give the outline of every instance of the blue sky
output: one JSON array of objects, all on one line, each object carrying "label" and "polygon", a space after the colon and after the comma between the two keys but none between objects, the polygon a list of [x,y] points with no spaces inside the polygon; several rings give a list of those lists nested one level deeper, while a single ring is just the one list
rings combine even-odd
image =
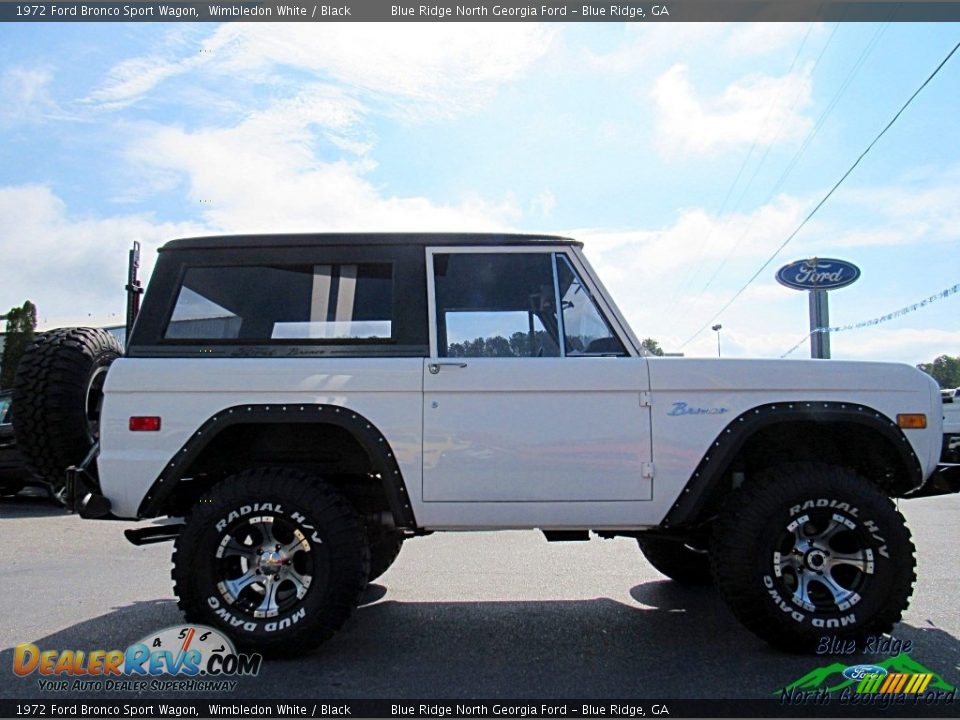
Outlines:
[{"label": "blue sky", "polygon": [[[960,25],[952,24],[300,24],[7,24],[0,27],[0,309],[31,300],[39,306],[43,326],[121,321],[126,250],[134,238],[143,244],[147,273],[156,247],[174,237],[200,233],[349,230],[512,230],[577,236],[636,331],[686,355],[714,355],[717,337],[708,330],[693,338],[784,240],[960,38]],[[724,355],[777,357],[807,334],[806,297],[773,281],[776,268],[800,257],[829,256],[852,260],[864,271],[859,283],[831,294],[831,323],[840,326],[883,315],[960,282],[960,54],[951,60],[816,216],[721,317]],[[960,354],[959,294],[880,326],[833,335],[833,357],[921,362],[943,353]]]}]

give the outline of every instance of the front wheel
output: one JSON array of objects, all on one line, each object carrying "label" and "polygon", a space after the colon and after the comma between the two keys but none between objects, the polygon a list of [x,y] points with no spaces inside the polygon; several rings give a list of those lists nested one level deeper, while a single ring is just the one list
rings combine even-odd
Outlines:
[{"label": "front wheel", "polygon": [[370,568],[368,580],[372,581],[378,578],[386,572],[397,558],[404,542],[404,536],[400,533],[377,526],[367,528],[368,543],[370,550]]},{"label": "front wheel", "polygon": [[658,571],[681,585],[707,586],[712,583],[709,555],[708,551],[671,538],[642,537],[637,539],[638,544],[646,559]]},{"label": "front wheel", "polygon": [[733,613],[748,629],[772,644],[791,650],[806,650],[815,647],[823,637],[862,639],[866,635],[889,632],[907,607],[915,578],[914,547],[904,520],[892,501],[873,484],[851,470],[814,463],[798,463],[770,468],[743,484],[730,498],[716,525],[711,548],[711,564],[718,589]]},{"label": "front wheel", "polygon": [[306,473],[284,468],[261,468],[242,472],[218,484],[200,500],[175,543],[172,574],[179,605],[188,621],[206,624],[221,629],[243,647],[269,653],[305,651],[327,640],[340,628],[354,610],[367,583],[369,552],[362,522],[347,501],[331,487]]}]

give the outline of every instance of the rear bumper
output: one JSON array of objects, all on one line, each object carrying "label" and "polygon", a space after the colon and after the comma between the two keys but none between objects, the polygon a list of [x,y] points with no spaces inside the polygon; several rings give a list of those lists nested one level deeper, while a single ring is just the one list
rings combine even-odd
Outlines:
[{"label": "rear bumper", "polygon": [[118,519],[111,512],[111,501],[102,495],[98,480],[90,472],[99,450],[99,445],[95,444],[88,455],[79,466],[71,466],[66,471],[66,506],[69,511],[79,514],[82,519]]}]

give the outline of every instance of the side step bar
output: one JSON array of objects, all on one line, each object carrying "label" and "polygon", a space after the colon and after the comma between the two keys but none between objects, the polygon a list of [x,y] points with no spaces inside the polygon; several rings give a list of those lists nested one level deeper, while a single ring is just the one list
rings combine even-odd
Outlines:
[{"label": "side step bar", "polygon": [[130,543],[136,546],[140,546],[174,540],[179,535],[183,525],[182,523],[171,524],[124,530],[124,536]]}]

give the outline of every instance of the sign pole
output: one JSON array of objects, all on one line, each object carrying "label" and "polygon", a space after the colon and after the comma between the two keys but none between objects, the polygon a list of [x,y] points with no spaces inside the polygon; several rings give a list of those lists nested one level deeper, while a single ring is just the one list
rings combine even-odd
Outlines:
[{"label": "sign pole", "polygon": [[795,261],[780,268],[775,277],[780,284],[796,290],[808,291],[811,359],[829,359],[831,355],[829,332],[823,332],[829,328],[828,290],[845,287],[858,280],[861,270],[851,262],[830,258],[813,258]]},{"label": "sign pole", "polygon": [[816,331],[820,328],[829,328],[828,291],[821,289],[814,289],[809,292],[809,318],[811,334],[811,358],[820,359],[830,359],[830,342],[829,333]]}]

